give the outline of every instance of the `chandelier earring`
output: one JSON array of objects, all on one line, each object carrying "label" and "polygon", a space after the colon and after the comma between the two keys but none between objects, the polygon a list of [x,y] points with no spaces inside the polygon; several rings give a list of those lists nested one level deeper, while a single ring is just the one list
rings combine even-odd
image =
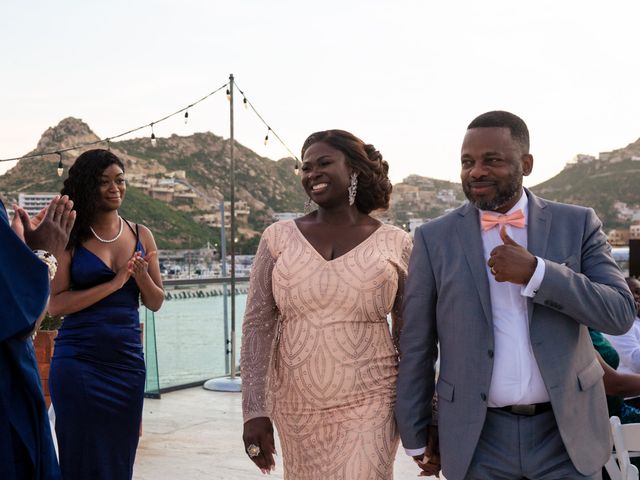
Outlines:
[{"label": "chandelier earring", "polygon": [[348,188],[348,196],[349,206],[354,205],[357,193],[358,178],[358,174],[356,172],[352,172],[350,176],[350,184]]}]

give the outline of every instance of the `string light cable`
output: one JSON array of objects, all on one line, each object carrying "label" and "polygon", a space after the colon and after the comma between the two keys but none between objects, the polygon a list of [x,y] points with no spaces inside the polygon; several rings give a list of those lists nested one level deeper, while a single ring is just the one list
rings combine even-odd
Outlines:
[{"label": "string light cable", "polygon": [[25,159],[35,158],[53,155],[59,155],[59,166],[61,162],[62,153],[80,148],[106,143],[109,148],[112,141],[143,129],[150,128],[152,129],[153,140],[155,140],[155,136],[153,133],[153,126],[170,118],[184,112],[207,99],[211,96],[229,86],[228,82],[194,102],[174,112],[159,119],[116,135],[90,142],[78,144],[65,148],[47,152],[28,155],[12,158],[0,159],[0,162],[15,161]]},{"label": "string light cable", "polygon": [[237,84],[234,80],[234,85],[238,90],[243,97],[243,102],[245,106],[249,106],[260,120],[267,128],[267,134],[264,141],[265,145],[267,143],[269,135],[272,134],[288,152],[295,160],[295,167],[294,171],[297,176],[299,172],[299,167],[300,161],[296,155],[292,151],[277,133],[273,130],[256,109],[255,107],[247,97],[244,92]]}]

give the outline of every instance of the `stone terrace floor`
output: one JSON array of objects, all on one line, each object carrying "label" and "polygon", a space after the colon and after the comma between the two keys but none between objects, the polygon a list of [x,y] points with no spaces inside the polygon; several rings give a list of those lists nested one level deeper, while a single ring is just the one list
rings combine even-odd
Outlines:
[{"label": "stone terrace floor", "polygon": [[[143,433],[138,450],[134,472],[134,480],[244,480],[266,478],[249,460],[244,452],[241,437],[242,414],[240,394],[208,391],[199,387],[163,394],[160,400],[144,399]],[[400,447],[395,462],[395,479],[416,479],[418,469]],[[282,462],[278,457],[275,471],[267,478],[282,479]]]}]

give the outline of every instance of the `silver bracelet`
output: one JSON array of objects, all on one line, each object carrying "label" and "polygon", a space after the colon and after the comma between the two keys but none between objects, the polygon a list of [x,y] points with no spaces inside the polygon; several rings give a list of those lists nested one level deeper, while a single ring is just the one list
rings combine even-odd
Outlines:
[{"label": "silver bracelet", "polygon": [[46,264],[48,269],[49,275],[50,282],[55,276],[57,270],[58,264],[57,260],[54,255],[47,251],[38,249],[32,252],[42,261]]}]

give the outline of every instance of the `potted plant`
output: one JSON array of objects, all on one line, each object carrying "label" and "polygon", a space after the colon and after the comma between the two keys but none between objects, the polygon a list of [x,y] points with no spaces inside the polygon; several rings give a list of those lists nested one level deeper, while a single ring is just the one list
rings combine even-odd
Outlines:
[{"label": "potted plant", "polygon": [[47,409],[51,402],[48,382],[51,359],[53,354],[54,346],[54,340],[57,335],[60,326],[62,322],[62,316],[52,316],[47,311],[34,338],[34,346],[44,395]]}]

